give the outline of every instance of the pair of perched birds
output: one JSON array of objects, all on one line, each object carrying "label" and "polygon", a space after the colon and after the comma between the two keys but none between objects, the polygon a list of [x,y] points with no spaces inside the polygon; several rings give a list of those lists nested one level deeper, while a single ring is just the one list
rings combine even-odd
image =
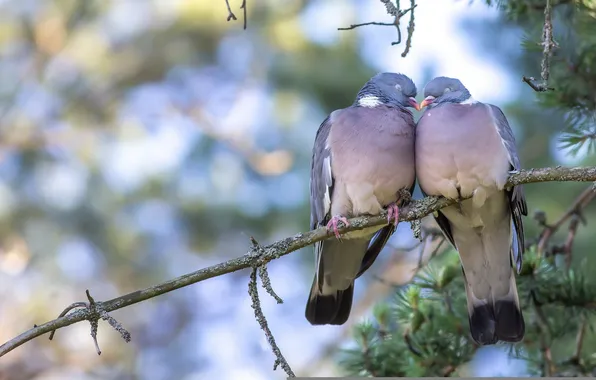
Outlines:
[{"label": "pair of perched birds", "polygon": [[[499,341],[518,342],[523,338],[525,327],[519,301],[513,267],[520,271],[524,246],[524,236],[521,216],[528,213],[522,187],[505,188],[509,173],[521,169],[513,133],[503,112],[496,106],[475,101],[462,83],[454,78],[436,77],[423,88],[425,98],[420,104],[416,101],[417,89],[412,80],[403,74],[381,72],[369,80],[359,92],[352,106],[332,112],[323,122],[316,135],[313,151],[310,185],[311,197],[311,229],[323,226],[334,231],[337,239],[328,239],[315,244],[316,271],[305,313],[307,320],[314,325],[340,325],[346,322],[351,310],[355,279],[370,267],[397,227],[400,206],[413,191],[417,179],[423,193],[458,200],[457,204],[442,209],[433,215],[442,232],[459,253],[464,275],[471,335],[478,344],[485,345]],[[347,218],[363,215],[379,215],[385,208],[388,212],[388,225],[350,232],[340,238],[337,227],[339,222],[348,223]],[[426,109],[417,125],[409,108]]]}]

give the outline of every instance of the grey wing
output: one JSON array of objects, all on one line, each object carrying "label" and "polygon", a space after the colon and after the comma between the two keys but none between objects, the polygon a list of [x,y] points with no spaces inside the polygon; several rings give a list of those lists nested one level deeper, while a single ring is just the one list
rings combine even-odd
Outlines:
[{"label": "grey wing", "polygon": [[331,114],[323,122],[319,128],[316,135],[313,149],[310,182],[310,196],[311,212],[310,225],[311,229],[315,229],[328,222],[331,203],[331,196],[333,189],[334,180],[331,167],[331,151],[327,145],[327,141],[331,125]]},{"label": "grey wing", "polygon": [[[524,234],[522,219],[522,215],[527,217],[527,205],[522,186],[518,185],[507,191],[513,222],[513,235],[514,243],[512,247],[512,256],[516,264],[518,272],[521,270],[522,260],[522,255],[525,247]],[[512,170],[520,170],[521,166],[517,150],[515,138],[506,117],[499,107],[488,104],[494,117],[497,130],[507,151]]]},{"label": "grey wing", "polygon": [[[310,224],[311,230],[317,228],[326,224],[330,218],[331,200],[331,195],[333,192],[334,179],[331,164],[331,151],[327,144],[327,141],[332,124],[331,119],[333,113],[323,121],[317,132],[313,148],[310,182],[310,193],[311,213]],[[314,243],[315,260],[317,268],[317,274],[320,270],[321,256],[323,241]],[[322,286],[323,274],[317,276],[319,282],[319,286]]]},{"label": "grey wing", "polygon": [[[373,237],[365,255],[362,261],[362,263],[356,278],[360,277],[364,272],[368,270],[375,261],[379,254],[395,231],[396,227],[391,223],[384,227],[378,232]],[[416,184],[416,180],[415,180],[409,190],[409,194],[413,194],[414,189]]]},{"label": "grey wing", "polygon": [[[445,217],[443,213],[439,210],[433,216],[438,225],[440,229],[453,247],[456,248],[455,242],[453,236],[449,220]],[[428,195],[421,190],[422,194],[426,197]]]}]

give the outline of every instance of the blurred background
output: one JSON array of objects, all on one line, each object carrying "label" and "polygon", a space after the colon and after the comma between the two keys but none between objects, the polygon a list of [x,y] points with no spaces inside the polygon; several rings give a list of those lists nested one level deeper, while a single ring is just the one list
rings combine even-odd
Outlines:
[{"label": "blurred background", "polygon": [[[516,135],[523,167],[594,164],[594,158],[568,155],[557,143],[564,121],[562,113],[539,108],[535,93],[521,81],[522,75],[539,76],[541,55],[523,49],[524,30],[481,1],[421,1],[416,9],[416,27],[408,57],[400,57],[405,45],[390,46],[396,38],[395,28],[369,26],[349,31],[336,30],[357,22],[392,21],[379,1],[355,0],[247,0],[248,29],[243,31],[241,1],[229,0],[238,21],[228,23],[225,0],[1,0],[0,11],[0,339],[3,343],[33,326],[55,318],[70,303],[85,300],[85,288],[98,300],[107,300],[246,253],[253,235],[262,245],[307,230],[310,159],[316,129],[330,111],[350,105],[362,84],[378,71],[401,71],[415,80],[421,101],[423,84],[436,75],[459,77],[476,99],[498,105],[505,111]],[[274,357],[253,315],[247,290],[248,271],[242,271],[196,284],[112,313],[133,335],[128,345],[103,321],[98,330],[102,355],[98,357],[86,322],[59,330],[52,342],[44,335],[14,350],[0,359],[0,379],[184,379],[285,379],[282,369],[272,372]],[[297,376],[340,375],[332,356],[334,349],[350,339],[350,325],[367,315],[371,305],[391,293],[377,278],[382,275],[396,282],[409,280],[419,254],[407,249],[415,243],[408,223],[402,223],[382,256],[356,285],[356,300],[349,324],[339,327],[312,327],[303,316],[314,268],[312,246],[270,263],[271,284],[284,302],[281,306],[261,291],[262,306],[278,344]],[[547,183],[525,186],[530,212],[540,209],[556,219],[587,185],[574,183]],[[508,359],[497,347],[481,351],[470,373],[481,376],[501,374]],[[588,229],[580,229],[574,246],[579,260],[594,245]],[[526,218],[528,240],[540,230],[534,221]],[[524,374],[524,364],[516,362],[505,375]],[[588,220],[595,216],[593,206],[587,212]]]}]

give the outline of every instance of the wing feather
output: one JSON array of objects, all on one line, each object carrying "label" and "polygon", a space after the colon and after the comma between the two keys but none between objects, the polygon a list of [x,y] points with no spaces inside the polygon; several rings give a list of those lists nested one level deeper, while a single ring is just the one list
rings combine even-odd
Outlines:
[{"label": "wing feather", "polygon": [[[522,216],[527,216],[527,205],[522,185],[518,185],[507,191],[510,209],[512,214],[512,231],[514,234],[514,243],[512,246],[512,259],[516,264],[518,272],[521,270],[522,260],[522,255],[525,249],[524,231],[523,227]],[[499,107],[488,104],[489,108],[492,113],[497,131],[501,138],[503,145],[507,151],[511,169],[515,171],[520,170],[521,166],[517,150],[515,138],[512,130],[505,115]]]},{"label": "wing feather", "polygon": [[[311,230],[327,224],[330,218],[331,200],[331,195],[333,192],[334,178],[331,163],[331,151],[328,144],[329,133],[332,126],[332,118],[335,113],[331,113],[322,123],[319,128],[316,135],[313,147],[310,182],[310,203],[311,207],[310,226]],[[323,245],[321,241],[314,244],[317,282],[320,290],[323,284],[324,275],[320,272],[322,268],[321,263],[321,256]]]}]

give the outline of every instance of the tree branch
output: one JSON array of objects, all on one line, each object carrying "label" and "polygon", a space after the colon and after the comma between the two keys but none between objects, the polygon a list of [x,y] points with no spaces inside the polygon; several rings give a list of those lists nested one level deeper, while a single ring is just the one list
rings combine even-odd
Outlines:
[{"label": "tree branch", "polygon": [[[259,268],[274,260],[319,241],[333,237],[333,233],[323,227],[318,229],[289,237],[263,247],[256,244],[243,256],[178,277],[169,281],[106,301],[95,301],[95,307],[77,309],[68,314],[30,329],[0,346],[0,357],[29,341],[39,336],[84,320],[90,321],[97,320],[97,310],[108,313],[201,281],[218,276],[248,268]],[[523,170],[511,174],[507,182],[506,187],[524,184],[552,181],[596,181],[596,167],[574,168],[564,168],[559,166],[554,168],[546,168]],[[442,208],[456,203],[457,201],[435,196],[431,196],[413,202],[401,211],[399,217],[399,221],[412,221],[423,217]],[[349,220],[350,226],[343,226],[339,228],[341,234],[374,226],[387,225],[387,216],[385,211],[382,215],[357,217]]]}]

